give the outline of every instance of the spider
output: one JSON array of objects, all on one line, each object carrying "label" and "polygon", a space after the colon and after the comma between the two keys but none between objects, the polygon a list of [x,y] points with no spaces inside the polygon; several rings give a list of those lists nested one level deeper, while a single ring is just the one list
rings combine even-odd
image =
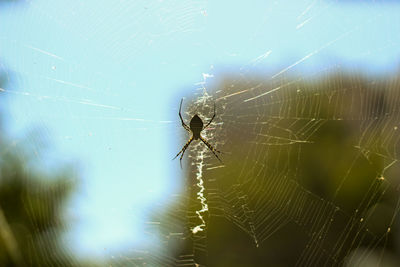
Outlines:
[{"label": "spider", "polygon": [[185,130],[192,133],[191,137],[183,147],[179,153],[173,158],[173,160],[179,156],[181,153],[180,160],[180,164],[182,169],[182,159],[184,154],[186,150],[193,140],[195,140],[200,139],[212,152],[221,163],[223,162],[221,160],[215,152],[221,153],[222,152],[216,149],[210,144],[201,136],[201,132],[209,126],[215,117],[216,116],[215,111],[215,102],[214,105],[214,113],[210,121],[203,128],[203,123],[199,116],[196,114],[193,116],[190,122],[190,127],[184,123],[181,113],[181,109],[183,100],[183,98],[180,103],[179,116],[181,120],[182,125]]}]

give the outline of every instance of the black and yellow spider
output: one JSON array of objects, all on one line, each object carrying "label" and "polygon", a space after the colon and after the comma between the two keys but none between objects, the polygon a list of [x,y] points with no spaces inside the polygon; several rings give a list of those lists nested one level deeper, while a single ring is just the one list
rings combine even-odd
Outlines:
[{"label": "black and yellow spider", "polygon": [[181,162],[185,151],[194,139],[195,140],[200,139],[212,152],[221,163],[223,162],[221,160],[215,152],[221,153],[220,151],[216,149],[204,139],[201,135],[201,131],[207,128],[211,123],[215,117],[215,102],[214,105],[214,113],[211,119],[206,125],[203,129],[203,123],[199,116],[196,114],[193,116],[190,122],[190,127],[184,123],[181,113],[181,110],[183,99],[182,99],[180,104],[179,115],[182,125],[184,129],[192,134],[191,138],[186,143],[181,150],[173,159],[177,158],[181,153],[180,162],[181,167],[182,167],[182,163]]}]

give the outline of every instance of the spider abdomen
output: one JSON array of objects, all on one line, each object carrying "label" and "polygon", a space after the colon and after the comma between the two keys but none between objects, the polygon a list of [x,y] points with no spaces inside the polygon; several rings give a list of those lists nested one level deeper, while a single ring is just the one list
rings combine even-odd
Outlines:
[{"label": "spider abdomen", "polygon": [[197,114],[195,115],[194,115],[190,122],[190,128],[193,134],[193,138],[195,139],[199,139],[200,137],[200,133],[203,129],[203,123],[199,116]]}]

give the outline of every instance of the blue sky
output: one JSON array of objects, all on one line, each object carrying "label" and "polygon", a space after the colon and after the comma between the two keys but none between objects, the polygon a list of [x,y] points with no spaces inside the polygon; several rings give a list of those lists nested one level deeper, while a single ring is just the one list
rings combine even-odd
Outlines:
[{"label": "blue sky", "polygon": [[[182,131],[177,115],[180,97],[192,95],[203,78],[203,73],[211,73],[217,81],[221,73],[231,71],[236,73],[255,72],[266,76],[284,71],[297,74],[317,71],[339,64],[344,68],[357,69],[373,73],[385,73],[397,69],[400,52],[400,5],[392,2],[307,1],[222,1],[51,1],[39,0],[3,5],[0,11],[0,56],[2,67],[11,70],[15,75],[11,91],[7,91],[8,100],[7,127],[16,140],[31,129],[39,128],[43,138],[49,139],[52,149],[40,158],[49,166],[72,161],[81,174],[82,186],[67,209],[70,217],[68,243],[83,255],[102,255],[105,248],[114,251],[133,247],[144,242],[143,228],[146,216],[156,202],[167,202],[168,195],[179,189],[182,172],[177,161],[170,161],[182,145]],[[42,145],[32,139],[33,147]]]}]

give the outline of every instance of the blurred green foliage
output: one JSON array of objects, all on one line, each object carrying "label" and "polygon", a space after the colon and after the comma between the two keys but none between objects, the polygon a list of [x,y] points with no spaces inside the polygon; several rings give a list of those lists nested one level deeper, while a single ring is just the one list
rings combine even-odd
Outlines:
[{"label": "blurred green foliage", "polygon": [[[396,76],[378,78],[346,73],[336,73],[313,80],[289,78],[275,83],[258,77],[228,77],[216,87],[227,95],[234,95],[229,100],[225,112],[218,118],[222,123],[224,146],[218,148],[229,153],[222,157],[226,167],[204,172],[204,178],[210,212],[208,218],[208,231],[204,238],[191,237],[194,241],[175,254],[177,258],[188,251],[194,252],[194,257],[211,266],[292,266],[304,264],[334,266],[361,266],[378,262],[382,266],[395,266],[400,263],[400,243],[397,213],[399,196],[399,168],[396,163],[399,150],[397,126],[400,122],[400,84]],[[195,220],[199,205],[196,195],[197,190],[193,168],[188,183],[188,221]],[[253,91],[253,95],[262,94],[266,90],[282,86],[282,90],[247,104],[244,100],[250,95],[234,94],[250,88],[261,88]],[[306,196],[310,204],[321,207],[318,213],[312,214],[301,213],[305,208],[299,204],[298,196]],[[256,221],[255,234],[261,244],[257,248],[253,236],[250,221]],[[323,231],[323,241],[314,240],[315,231]],[[272,229],[269,238],[263,239],[263,230]],[[197,247],[206,246],[206,256],[197,257],[202,253]],[[284,143],[295,139],[308,141],[305,143]],[[313,231],[310,221],[321,221]],[[241,218],[237,223],[233,223],[234,218]],[[301,257],[305,257],[302,263],[297,262]]]},{"label": "blurred green foliage", "polygon": [[[4,124],[0,128],[0,259],[0,266],[69,266],[76,265],[68,258],[68,254],[60,242],[61,235],[65,229],[66,221],[63,217],[64,207],[68,198],[76,187],[76,182],[71,173],[63,170],[49,176],[43,171],[39,161],[40,155],[30,149],[22,142],[11,139],[4,134]],[[7,79],[2,74],[0,88],[6,88]]]}]

